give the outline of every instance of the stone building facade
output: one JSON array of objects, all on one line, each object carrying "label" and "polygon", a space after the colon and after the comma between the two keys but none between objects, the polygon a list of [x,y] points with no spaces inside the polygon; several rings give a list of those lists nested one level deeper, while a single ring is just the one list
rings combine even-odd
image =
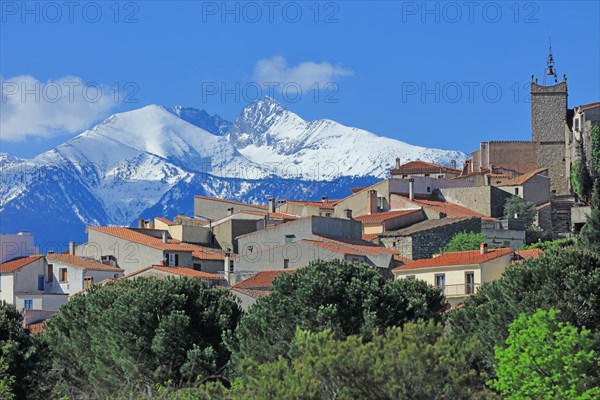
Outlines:
[{"label": "stone building facade", "polygon": [[407,228],[396,231],[385,232],[379,235],[380,243],[386,247],[397,252],[403,257],[415,260],[429,258],[440,251],[455,235],[462,232],[477,233],[481,232],[481,218],[447,217],[445,218],[422,221]]},{"label": "stone building facade", "polygon": [[539,166],[548,168],[552,192],[558,195],[565,195],[570,194],[570,190],[568,178],[570,174],[570,167],[566,163],[566,156],[569,151],[565,135],[565,130],[568,125],[568,97],[566,75],[562,82],[551,86],[538,85],[537,81],[531,81],[531,114],[532,142],[539,142],[539,149],[537,153],[537,162]]}]

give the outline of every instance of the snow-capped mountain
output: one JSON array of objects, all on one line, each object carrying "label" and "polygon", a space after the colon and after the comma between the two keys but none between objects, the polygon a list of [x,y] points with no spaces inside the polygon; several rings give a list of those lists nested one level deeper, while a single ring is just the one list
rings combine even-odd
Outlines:
[{"label": "snow-capped mountain", "polygon": [[318,198],[325,193],[333,198],[347,194],[350,187],[369,185],[386,174],[391,162],[398,156],[405,160],[417,158],[447,164],[453,159],[461,161],[467,156],[460,152],[428,149],[381,137],[360,129],[350,128],[328,120],[307,122],[271,99],[267,98],[247,106],[233,124],[205,111],[179,107],[170,108],[152,105],[128,112],[112,115],[100,124],[53,149],[28,160],[0,152],[0,228],[1,232],[32,231],[43,249],[47,243],[55,241],[60,249],[70,240],[85,240],[85,225],[129,225],[140,216],[151,217],[158,213],[170,218],[179,213],[192,214],[194,194],[217,196],[245,201],[266,202],[267,197],[288,198]]},{"label": "snow-capped mountain", "polygon": [[396,157],[400,157],[404,162],[418,159],[448,165],[453,159],[460,163],[467,157],[463,152],[434,149],[411,145],[397,140],[379,136],[365,130],[345,126],[334,121],[326,119],[307,122],[271,98],[265,97],[244,108],[229,130],[226,136],[237,149],[250,160],[261,165],[268,165],[280,175],[305,179],[328,180],[342,176],[366,176],[385,177]]}]

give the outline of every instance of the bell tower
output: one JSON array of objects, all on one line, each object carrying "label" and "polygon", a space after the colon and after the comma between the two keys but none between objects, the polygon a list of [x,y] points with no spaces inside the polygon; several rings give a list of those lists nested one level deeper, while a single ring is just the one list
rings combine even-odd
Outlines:
[{"label": "bell tower", "polygon": [[[565,133],[567,121],[568,105],[567,77],[563,75],[562,82],[558,82],[554,58],[550,47],[547,63],[543,77],[543,84],[538,84],[538,79],[532,75],[531,88],[531,113],[532,141],[540,143],[537,155],[538,168],[547,167],[551,183],[551,190],[558,195],[569,194],[568,178],[566,172],[566,138]],[[551,81],[550,85],[546,85],[547,80]]]}]

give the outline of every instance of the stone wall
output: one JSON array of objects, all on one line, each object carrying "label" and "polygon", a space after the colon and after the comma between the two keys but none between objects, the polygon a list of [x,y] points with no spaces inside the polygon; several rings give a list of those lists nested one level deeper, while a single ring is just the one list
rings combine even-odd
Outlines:
[{"label": "stone wall", "polygon": [[442,248],[457,234],[463,232],[472,232],[477,233],[481,232],[481,220],[478,218],[472,218],[416,232],[404,237],[401,229],[396,237],[391,231],[384,235],[380,236],[380,242],[386,247],[398,252],[401,256],[415,260],[429,258],[436,254]]},{"label": "stone wall", "polygon": [[540,148],[537,154],[537,162],[540,167],[548,167],[551,180],[552,189],[557,195],[569,194],[568,180],[566,176],[566,169],[565,160],[566,156],[565,131],[565,126],[567,122],[567,105],[568,97],[566,80],[559,84],[551,86],[542,86],[531,82],[531,107],[532,141],[540,142]]},{"label": "stone wall", "polygon": [[440,193],[446,200],[460,205],[490,217],[502,217],[504,212],[504,204],[511,195],[500,189],[493,186],[478,186],[480,187],[460,188],[448,188],[440,189]]}]

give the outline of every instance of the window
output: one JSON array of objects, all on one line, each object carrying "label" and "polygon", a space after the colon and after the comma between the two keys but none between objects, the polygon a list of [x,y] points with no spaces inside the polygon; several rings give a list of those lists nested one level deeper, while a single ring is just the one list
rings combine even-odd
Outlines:
[{"label": "window", "polygon": [[402,179],[407,179],[408,177],[408,175],[402,175]]},{"label": "window", "polygon": [[474,272],[470,271],[469,272],[465,272],[465,281],[466,285],[465,292],[467,294],[473,294],[474,292],[474,286],[475,282],[474,277]]},{"label": "window", "polygon": [[59,278],[60,282],[67,282],[68,278],[67,272],[67,268],[60,268],[59,271]]},{"label": "window", "polygon": [[229,262],[229,272],[232,273],[234,272],[234,263],[233,259],[230,259]]},{"label": "window", "polygon": [[445,274],[435,274],[435,286],[439,289],[444,289],[445,285]]},{"label": "window", "polygon": [[381,210],[382,208],[383,210],[383,197],[378,196],[377,199],[377,209]]},{"label": "window", "polygon": [[325,213],[325,217],[331,217],[331,213]]},{"label": "window", "polygon": [[48,264],[47,269],[47,282],[49,283],[53,282],[53,264]]},{"label": "window", "polygon": [[168,254],[168,265],[171,266],[178,266],[178,254]]},{"label": "window", "polygon": [[519,195],[519,188],[515,188],[514,191],[515,195]]},{"label": "window", "polygon": [[444,178],[444,175],[438,175],[438,179],[440,179]]},{"label": "window", "polygon": [[198,271],[202,271],[202,268],[201,263],[194,263],[193,265],[193,269]]},{"label": "window", "polygon": [[44,287],[45,279],[43,275],[39,275],[38,278],[38,291],[44,291]]},{"label": "window", "polygon": [[429,177],[431,175],[427,173],[423,175],[426,177]]},{"label": "window", "polygon": [[85,276],[87,277],[84,277],[84,289],[88,289],[92,286],[93,282],[93,277],[89,276]]},{"label": "window", "polygon": [[431,191],[431,187],[427,187],[427,192],[430,193]]},{"label": "window", "polygon": [[407,278],[405,279],[410,280],[414,280],[416,279],[415,275],[409,275],[405,277]]},{"label": "window", "polygon": [[285,235],[285,243],[289,243],[293,242],[296,237],[296,236],[292,234],[293,235]]},{"label": "window", "polygon": [[24,309],[27,310],[32,310],[33,308],[33,300],[31,299],[24,299]]},{"label": "window", "polygon": [[288,269],[289,267],[289,259],[284,259],[284,263],[283,267],[284,269]]}]

